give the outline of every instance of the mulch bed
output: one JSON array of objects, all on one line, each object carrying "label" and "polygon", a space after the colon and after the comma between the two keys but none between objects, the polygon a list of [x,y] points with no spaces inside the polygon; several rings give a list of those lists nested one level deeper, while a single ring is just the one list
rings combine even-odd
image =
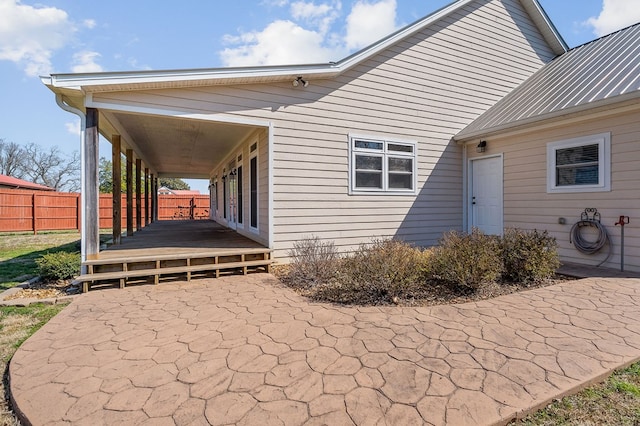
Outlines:
[{"label": "mulch bed", "polygon": [[[424,286],[424,290],[420,293],[414,293],[412,298],[400,299],[395,297],[392,302],[385,298],[373,301],[369,300],[357,305],[368,305],[389,306],[394,305],[408,307],[431,306],[451,304],[458,304],[490,299],[514,293],[558,284],[573,280],[577,278],[558,274],[553,278],[542,282],[526,284],[502,283],[484,283],[474,292],[464,288],[456,288],[443,283],[431,282]],[[287,279],[289,265],[275,265],[273,269],[273,274],[286,286],[292,289],[301,295],[322,302],[318,297],[318,289],[323,285],[315,286],[310,286],[294,282]]]},{"label": "mulch bed", "polygon": [[51,298],[56,298],[80,293],[81,291],[79,286],[71,284],[72,280],[63,280],[61,281],[38,281],[34,283],[30,283],[28,287],[21,290],[13,294],[4,297],[3,300],[12,300],[24,298],[46,299]]}]

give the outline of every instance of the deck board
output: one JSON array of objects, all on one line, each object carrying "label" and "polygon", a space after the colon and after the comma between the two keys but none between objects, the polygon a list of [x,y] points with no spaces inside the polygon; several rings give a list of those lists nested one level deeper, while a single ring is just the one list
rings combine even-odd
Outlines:
[{"label": "deck board", "polygon": [[129,259],[141,256],[148,257],[157,255],[176,254],[213,253],[233,249],[265,249],[264,246],[237,233],[215,222],[207,220],[188,220],[186,221],[161,221],[155,222],[137,232],[132,236],[123,238],[121,245],[113,245],[100,252],[98,256],[99,260]]},{"label": "deck board", "polygon": [[111,246],[100,252],[97,258],[85,261],[86,272],[75,280],[82,284],[83,292],[87,292],[94,285],[113,282],[121,288],[125,287],[130,279],[149,277],[157,285],[161,276],[186,275],[186,280],[190,281],[193,273],[205,274],[212,273],[217,277],[222,273],[235,273],[239,270],[245,275],[251,271],[262,271],[269,272],[271,264],[271,250],[247,238],[212,221],[193,220],[191,221],[166,221],[154,222],[133,235],[122,239],[121,244]]}]

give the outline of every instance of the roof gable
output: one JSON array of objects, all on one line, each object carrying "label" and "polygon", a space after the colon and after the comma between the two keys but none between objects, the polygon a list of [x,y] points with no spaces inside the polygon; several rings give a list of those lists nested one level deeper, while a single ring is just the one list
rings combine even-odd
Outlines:
[{"label": "roof gable", "polygon": [[562,55],[543,67],[527,80],[459,133],[454,139],[460,140],[479,136],[517,126],[606,104],[640,97],[640,23],[577,47]]},{"label": "roof gable", "polygon": [[[366,48],[339,61],[326,64],[224,68],[157,71],[114,72],[78,74],[56,74],[42,78],[42,82],[58,93],[62,89],[82,90],[88,92],[119,90],[170,88],[222,84],[235,84],[260,83],[293,79],[301,75],[319,78],[328,78],[339,74],[363,62],[389,47],[437,22],[457,10],[477,0],[457,0],[449,5],[401,29]],[[566,44],[553,25],[537,0],[519,0],[534,22],[547,42],[556,54],[563,54],[567,49]]]}]

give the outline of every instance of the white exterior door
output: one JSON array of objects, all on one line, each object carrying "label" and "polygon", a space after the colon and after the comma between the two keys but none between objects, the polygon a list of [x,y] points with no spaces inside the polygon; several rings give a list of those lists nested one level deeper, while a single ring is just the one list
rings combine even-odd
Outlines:
[{"label": "white exterior door", "polygon": [[503,231],[503,160],[500,155],[499,157],[494,157],[475,159],[471,161],[471,207],[470,212],[471,218],[470,222],[471,226],[479,229],[486,234],[497,235],[502,235]]},{"label": "white exterior door", "polygon": [[227,209],[227,226],[232,229],[237,229],[237,170],[234,168],[229,174],[227,178],[227,185],[228,185],[226,193],[227,199],[226,205]]}]

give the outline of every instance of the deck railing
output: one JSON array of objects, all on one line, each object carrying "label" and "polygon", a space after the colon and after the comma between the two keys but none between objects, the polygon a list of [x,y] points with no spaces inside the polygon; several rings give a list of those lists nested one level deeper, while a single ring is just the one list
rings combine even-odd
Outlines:
[{"label": "deck railing", "polygon": [[[0,190],[0,232],[30,232],[80,229],[82,207],[79,193],[66,193],[16,190]],[[158,210],[159,220],[178,220],[205,219],[209,217],[209,195],[168,195],[160,194],[158,198]],[[110,229],[113,225],[112,216],[113,200],[111,194],[101,194],[99,200],[99,220],[101,229]],[[121,227],[126,230],[126,195],[122,195]],[[142,226],[145,224],[145,201],[143,197],[141,205]],[[133,223],[136,223],[136,210],[134,197],[134,214]]]}]

